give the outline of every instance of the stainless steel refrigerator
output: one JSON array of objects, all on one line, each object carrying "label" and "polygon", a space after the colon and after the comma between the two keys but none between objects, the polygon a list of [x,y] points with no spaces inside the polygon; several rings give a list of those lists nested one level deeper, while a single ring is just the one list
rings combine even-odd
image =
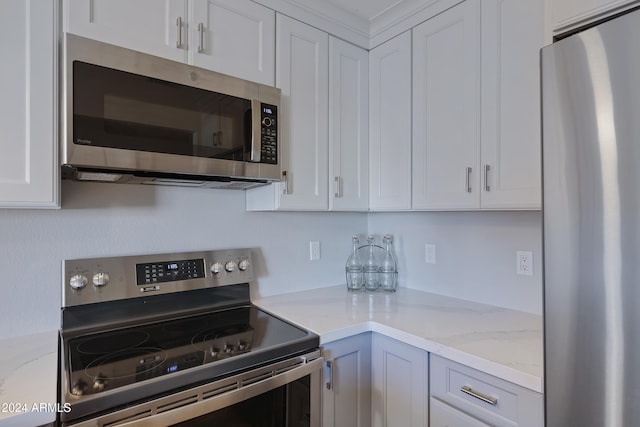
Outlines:
[{"label": "stainless steel refrigerator", "polygon": [[561,40],[542,50],[543,159],[545,370],[546,427],[640,427],[640,9]]}]

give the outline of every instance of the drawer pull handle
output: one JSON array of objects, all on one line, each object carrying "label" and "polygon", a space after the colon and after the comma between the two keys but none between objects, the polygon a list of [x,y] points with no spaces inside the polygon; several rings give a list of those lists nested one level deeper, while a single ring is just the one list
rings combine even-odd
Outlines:
[{"label": "drawer pull handle", "polygon": [[461,387],[460,391],[478,399],[482,401],[491,405],[496,405],[498,401],[498,399],[487,395],[480,392],[476,391],[471,388],[467,386],[462,386],[464,387]]}]

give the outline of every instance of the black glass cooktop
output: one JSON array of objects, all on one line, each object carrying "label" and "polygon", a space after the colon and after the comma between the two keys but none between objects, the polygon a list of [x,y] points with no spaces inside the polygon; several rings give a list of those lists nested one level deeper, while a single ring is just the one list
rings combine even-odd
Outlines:
[{"label": "black glass cooktop", "polygon": [[298,328],[252,306],[242,306],[189,317],[87,335],[72,339],[67,344],[70,394],[77,396],[95,395],[107,391],[161,377],[177,377],[183,373],[206,369],[202,376],[210,378],[217,373],[231,373],[235,366],[255,365],[289,355],[299,347],[304,349],[309,345],[295,345],[310,338],[308,332]]}]

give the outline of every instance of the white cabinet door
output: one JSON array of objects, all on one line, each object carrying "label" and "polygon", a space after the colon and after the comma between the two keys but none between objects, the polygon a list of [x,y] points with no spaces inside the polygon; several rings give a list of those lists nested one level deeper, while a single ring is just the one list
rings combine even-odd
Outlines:
[{"label": "white cabinet door", "polygon": [[430,427],[489,427],[489,425],[467,415],[461,411],[438,400],[431,397],[430,402]]},{"label": "white cabinet door", "polygon": [[278,208],[288,210],[328,210],[328,34],[278,13],[277,17],[276,86],[282,89],[281,117],[280,122],[282,170],[287,179],[281,185],[286,188],[281,194]]},{"label": "white cabinet door", "polygon": [[187,60],[187,48],[190,43],[187,39],[188,17],[187,0],[64,0],[65,31],[93,39],[162,57],[183,62]]},{"label": "white cabinet door", "polygon": [[553,28],[557,33],[561,33],[575,27],[581,26],[631,7],[640,3],[636,0],[552,0],[550,3],[552,8],[553,24]]},{"label": "white cabinet door", "polygon": [[58,12],[57,1],[11,0],[2,2],[2,12],[0,16],[0,36],[3,41],[0,45],[0,53],[5,60],[0,68],[0,125],[3,151],[0,157],[0,207],[59,207],[59,174],[57,136],[57,75]]},{"label": "white cabinet door", "polygon": [[368,171],[369,121],[368,52],[360,48],[330,36],[329,45],[329,135],[330,139],[329,150],[329,210],[347,210],[366,211],[368,207],[368,186],[369,176]]},{"label": "white cabinet door", "polygon": [[468,0],[413,28],[413,154],[412,205],[414,209],[455,209],[476,208],[480,206],[479,176],[480,128],[480,1]]},{"label": "white cabinet door", "polygon": [[379,334],[373,333],[372,341],[372,426],[377,427],[422,427],[428,425],[428,352]]},{"label": "white cabinet door", "polygon": [[482,74],[481,189],[481,207],[491,209],[539,209],[541,205],[541,162],[539,49],[545,44],[545,10],[543,1],[482,0]]},{"label": "white cabinet door", "polygon": [[411,74],[411,32],[407,31],[370,51],[369,61],[370,77],[370,170],[370,210],[411,210],[411,101],[412,97]]},{"label": "white cabinet door", "polygon": [[323,355],[328,364],[325,370],[325,378],[323,388],[323,412],[322,423],[324,427],[371,427],[371,334],[366,333],[328,343],[323,345]]},{"label": "white cabinet door", "polygon": [[275,67],[275,12],[250,0],[193,0],[189,18],[190,37],[189,62],[197,66],[272,86],[274,85]]}]

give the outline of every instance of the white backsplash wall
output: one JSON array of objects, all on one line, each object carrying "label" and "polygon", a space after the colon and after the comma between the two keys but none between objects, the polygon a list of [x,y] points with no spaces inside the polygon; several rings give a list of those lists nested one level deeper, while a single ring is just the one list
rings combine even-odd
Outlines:
[{"label": "white backsplash wall", "polygon": [[[61,300],[61,261],[65,259],[202,250],[235,247],[259,248],[255,260],[257,286],[251,290],[262,296],[344,283],[344,263],[349,254],[351,234],[366,232],[367,217],[366,213],[329,213],[245,212],[245,193],[241,191],[83,183],[62,181],[62,210],[20,210],[0,209],[0,289],[3,297],[0,306],[0,338],[59,328]],[[313,239],[321,242],[321,260],[309,262],[309,243]]]},{"label": "white backsplash wall", "polygon": [[[399,259],[399,286],[412,288],[538,314],[542,314],[542,215],[540,211],[523,212],[437,212],[371,213],[368,218],[368,229],[379,241],[382,234],[392,234],[397,255]],[[533,276],[516,275],[516,251],[533,251]],[[425,247],[427,243],[436,245],[436,264],[425,264]]]}]

